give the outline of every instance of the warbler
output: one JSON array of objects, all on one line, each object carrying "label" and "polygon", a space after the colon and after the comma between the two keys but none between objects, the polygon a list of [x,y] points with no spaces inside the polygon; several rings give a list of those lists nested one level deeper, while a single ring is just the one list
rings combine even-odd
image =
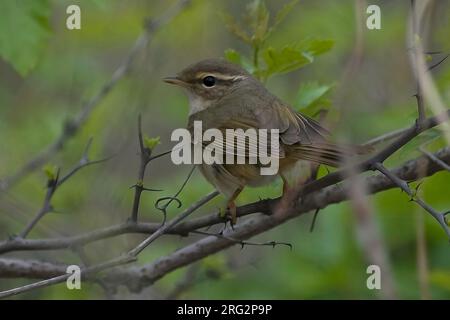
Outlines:
[{"label": "warbler", "polygon": [[[279,175],[283,181],[283,193],[293,185],[309,176],[309,162],[336,167],[340,165],[344,156],[366,152],[358,148],[338,145],[330,141],[330,133],[315,120],[295,110],[267,90],[262,83],[241,67],[223,59],[207,59],[187,67],[175,76],[164,78],[165,82],[183,87],[188,97],[190,109],[187,129],[193,131],[195,121],[201,121],[203,131],[214,128],[221,130],[226,137],[226,129],[254,129],[279,130],[278,144],[279,168],[275,175],[262,175],[260,170],[263,165],[259,163],[226,163],[200,164],[200,170],[205,178],[221,193],[226,197],[232,224],[236,224],[236,209],[235,200],[246,186],[261,186],[269,183]],[[251,156],[250,143],[243,144],[226,148],[230,141],[220,140],[212,142],[224,152],[234,153],[234,156],[243,155],[248,158]],[[270,138],[262,144],[270,146]]]}]

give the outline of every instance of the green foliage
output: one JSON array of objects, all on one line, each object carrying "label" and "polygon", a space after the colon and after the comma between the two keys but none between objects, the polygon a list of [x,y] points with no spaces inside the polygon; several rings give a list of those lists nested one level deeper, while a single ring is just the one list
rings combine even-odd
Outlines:
[{"label": "green foliage", "polygon": [[50,6],[48,0],[32,1],[34,0],[24,0],[20,1],[0,1],[0,11],[2,15],[0,22],[0,56],[7,61],[23,76],[27,75],[37,64],[44,50],[50,34],[49,20]]},{"label": "green foliage", "polygon": [[294,105],[296,109],[305,113],[311,115],[318,111],[319,108],[325,108],[330,107],[331,101],[325,96],[330,92],[334,85],[322,85],[317,82],[305,82],[300,85]]},{"label": "green foliage", "polygon": [[[242,54],[232,49],[225,50],[225,57],[232,62],[241,64],[246,69],[262,81],[266,81],[270,77],[277,74],[281,74],[291,72],[313,62],[315,57],[330,50],[334,43],[332,40],[312,39],[278,49],[271,46],[266,46],[266,41],[297,3],[297,0],[291,1],[283,6],[281,10],[277,13],[271,24],[270,14],[263,0],[255,0],[248,5],[243,21],[248,28],[243,27],[244,24],[237,21],[230,14],[223,14],[224,21],[229,31],[239,39],[249,46],[252,52],[252,58],[247,58]],[[260,63],[261,58],[265,64]]]},{"label": "green foliage", "polygon": [[332,48],[334,42],[331,40],[312,39],[296,45],[285,46],[283,49],[276,49],[272,47],[269,47],[262,51],[262,56],[265,63],[265,67],[261,68],[257,71],[257,75],[262,79],[266,79],[275,74],[280,74],[292,72],[314,61],[314,57],[328,51]]},{"label": "green foliage", "polygon": [[47,177],[48,180],[50,181],[54,181],[57,179],[58,171],[58,167],[54,165],[48,164],[43,167],[43,171]]},{"label": "green foliage", "polygon": [[160,138],[159,136],[157,137],[151,138],[146,135],[144,135],[143,140],[144,146],[149,149],[152,150],[158,145],[162,142],[160,142]]}]

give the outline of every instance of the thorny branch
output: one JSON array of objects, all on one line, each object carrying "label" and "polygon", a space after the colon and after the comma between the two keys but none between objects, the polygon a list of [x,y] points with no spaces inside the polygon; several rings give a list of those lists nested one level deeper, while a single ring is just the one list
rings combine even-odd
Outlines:
[{"label": "thorny branch", "polygon": [[58,168],[56,174],[48,179],[47,186],[47,191],[45,196],[43,205],[36,215],[19,235],[19,238],[26,238],[27,236],[38,222],[48,213],[54,211],[51,201],[55,193],[59,187],[81,169],[88,166],[95,164],[101,163],[108,160],[109,158],[99,160],[91,161],[88,154],[92,143],[92,138],[90,138],[87,144],[83,154],[77,165],[72,168],[68,173],[61,178],[59,178],[60,172]]},{"label": "thorny branch", "polygon": [[139,115],[138,120],[138,134],[140,153],[140,162],[137,183],[131,187],[135,189],[135,194],[132,208],[131,217],[131,222],[136,223],[138,219],[138,215],[140,203],[141,196],[143,191],[162,191],[158,189],[152,189],[144,187],[144,183],[145,173],[147,166],[152,159],[152,149],[145,145],[143,139],[142,126],[141,115]]},{"label": "thorny branch", "polygon": [[[144,266],[112,269],[101,278],[107,281],[127,286],[130,290],[139,291],[151,284],[173,270],[195,262],[209,255],[236,244],[235,241],[211,235]],[[297,201],[294,208],[290,209],[287,215],[254,215],[243,222],[237,224],[233,230],[226,230],[223,236],[233,239],[246,239],[275,227],[292,218],[319,208],[324,208],[331,204],[347,200],[349,195],[348,191],[349,185],[345,182],[344,185],[335,185],[310,193],[301,201]],[[65,272],[65,266],[38,261],[31,261],[15,259],[0,258],[0,277],[7,278],[21,277],[32,278],[46,278],[57,277]],[[430,176],[437,172],[442,171],[442,167],[428,160],[426,156],[421,157],[407,162],[398,168],[391,170],[392,174],[405,181],[412,181],[425,176]],[[370,194],[397,187],[395,183],[384,175],[375,175],[364,178]],[[450,164],[450,148],[446,147],[434,154],[446,163]],[[275,208],[276,199],[264,200],[271,208]],[[49,284],[63,281],[64,278],[58,278]],[[87,280],[91,280],[84,274]]]}]

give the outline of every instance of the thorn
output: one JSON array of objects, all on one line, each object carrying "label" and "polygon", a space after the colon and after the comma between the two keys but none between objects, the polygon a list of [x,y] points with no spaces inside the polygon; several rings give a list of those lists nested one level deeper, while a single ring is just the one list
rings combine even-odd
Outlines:
[{"label": "thorn", "polygon": [[144,191],[155,192],[159,192],[164,190],[161,189],[154,189],[143,187],[142,190]]},{"label": "thorn", "polygon": [[20,235],[16,234],[9,234],[7,239],[9,240],[7,241],[19,240],[17,239],[22,239],[22,237]]},{"label": "thorn", "polygon": [[438,62],[437,63],[433,65],[428,68],[428,71],[430,71],[437,67],[445,61],[450,55],[448,54]]},{"label": "thorn", "polygon": [[310,227],[310,233],[312,233],[314,229],[317,217],[320,210],[318,207],[314,213],[313,219]]},{"label": "thorn", "polygon": [[88,160],[88,155],[93,141],[93,137],[92,136],[89,138],[84,150],[82,159],[86,159],[87,162]]}]

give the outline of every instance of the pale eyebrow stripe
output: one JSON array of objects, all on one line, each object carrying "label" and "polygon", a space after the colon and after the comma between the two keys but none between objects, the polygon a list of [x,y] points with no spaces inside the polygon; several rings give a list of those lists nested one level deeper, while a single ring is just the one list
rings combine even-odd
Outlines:
[{"label": "pale eyebrow stripe", "polygon": [[245,79],[246,77],[242,75],[232,75],[216,73],[211,73],[199,72],[201,73],[197,73],[196,76],[198,78],[202,78],[206,76],[213,76],[220,80],[222,80],[226,81],[231,80],[233,81]]}]

